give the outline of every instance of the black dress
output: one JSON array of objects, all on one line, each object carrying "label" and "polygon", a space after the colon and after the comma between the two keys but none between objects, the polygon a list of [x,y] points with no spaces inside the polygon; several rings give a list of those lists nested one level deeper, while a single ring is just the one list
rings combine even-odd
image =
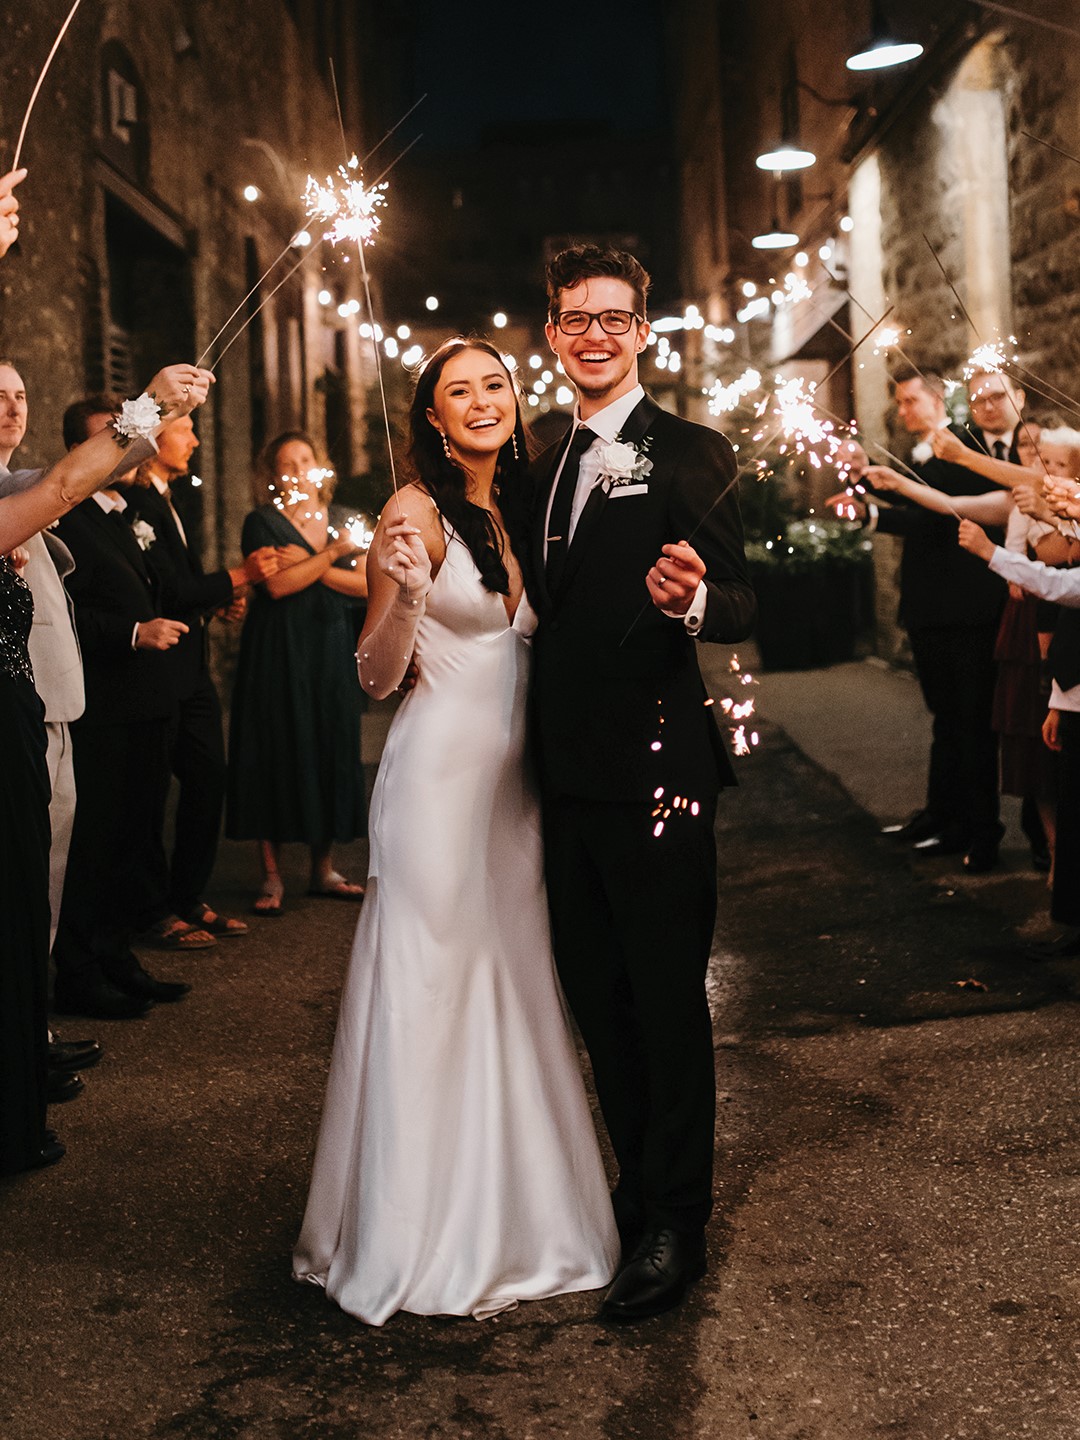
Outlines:
[{"label": "black dress", "polygon": [[43,706],[35,691],[27,647],[34,612],[30,589],[5,560],[0,560],[0,767],[0,1174],[10,1175],[31,1167],[40,1158],[44,1142],[46,1107],[48,955],[50,919],[48,887],[49,843],[49,788]]},{"label": "black dress", "polygon": [[[360,721],[363,697],[357,673],[354,614],[358,601],[317,582],[296,594],[275,600],[256,586],[242,634],[231,712],[226,825],[229,838],[324,845],[332,842],[347,843],[366,834],[366,808],[360,750]],[[269,504],[247,515],[241,534],[244,555],[261,546],[302,545],[317,554],[289,521]],[[331,521],[342,527],[348,512],[331,507]]]}]

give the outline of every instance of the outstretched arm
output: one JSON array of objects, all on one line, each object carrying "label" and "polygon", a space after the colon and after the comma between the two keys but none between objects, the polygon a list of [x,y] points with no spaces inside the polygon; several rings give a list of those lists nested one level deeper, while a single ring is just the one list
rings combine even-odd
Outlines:
[{"label": "outstretched arm", "polygon": [[864,478],[875,490],[896,493],[927,510],[954,518],[969,518],[986,525],[1003,526],[1007,523],[1011,505],[1010,497],[1005,491],[997,490],[974,496],[951,496],[928,485],[883,466],[871,466],[866,470]]},{"label": "outstretched arm", "polygon": [[[110,426],[71,450],[45,473],[38,482],[22,492],[0,499],[0,553],[5,553],[52,523],[94,492],[115,473],[123,473],[131,464],[132,449],[122,441]],[[148,388],[162,408],[157,429],[168,420],[189,412],[205,400],[214,376],[191,365],[176,365],[159,372]]]},{"label": "outstretched arm", "polygon": [[1073,608],[1080,608],[1080,570],[1054,568],[994,545],[980,528],[971,521],[963,521],[960,528],[960,543],[966,549],[987,561],[994,572],[1008,581],[1041,598]]}]

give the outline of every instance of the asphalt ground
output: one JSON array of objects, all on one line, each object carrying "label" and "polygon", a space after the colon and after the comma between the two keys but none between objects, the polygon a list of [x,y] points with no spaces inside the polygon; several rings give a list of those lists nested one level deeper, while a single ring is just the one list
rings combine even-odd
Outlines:
[{"label": "asphalt ground", "polygon": [[[50,1112],[69,1150],[59,1167],[0,1185],[0,1435],[5,1440],[278,1440],[708,1437],[712,1440],[1074,1440],[1080,1429],[1080,1260],[1076,1224],[1080,1171],[1074,961],[1039,967],[1023,960],[1019,938],[1040,929],[1046,890],[1014,843],[997,873],[969,879],[940,861],[919,866],[876,839],[877,822],[917,803],[925,741],[917,694],[903,676],[839,669],[761,679],[759,745],[720,808],[720,906],[711,977],[719,1092],[716,1198],[708,1274],[681,1310],[629,1329],[598,1325],[594,1295],[531,1304],[484,1323],[397,1316],[380,1330],[366,1328],[290,1277],[289,1262],[303,1207],[339,992],[356,916],[353,906],[306,897],[301,853],[290,854],[288,913],[198,957],[151,957],[155,971],[192,980],[192,995],[135,1023],[66,1022],[66,1037],[96,1033],[108,1050],[80,1098]],[[240,912],[252,890],[255,863],[246,848],[224,845],[212,900]],[[377,751],[385,714],[365,722],[369,759]],[[364,873],[362,843],[340,857],[348,874]],[[715,694],[724,694],[724,656],[709,651]]]}]

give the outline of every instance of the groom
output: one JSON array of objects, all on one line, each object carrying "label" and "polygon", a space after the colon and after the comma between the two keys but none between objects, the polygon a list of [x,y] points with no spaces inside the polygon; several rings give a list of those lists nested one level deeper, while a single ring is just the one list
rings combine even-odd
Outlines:
[{"label": "groom", "polygon": [[705,1266],[704,1232],[711,1208],[715,1089],[711,1024],[704,986],[716,913],[715,807],[719,789],[736,782],[697,667],[696,641],[742,641],[753,626],[756,605],[745,567],[732,448],[723,436],[662,411],[638,382],[638,357],[646,347],[649,276],[633,255],[592,244],[560,252],[548,265],[548,342],[579,394],[572,432],[538,458],[531,560],[539,611],[532,704],[544,810],[546,863],[555,955],[561,981],[590,1055],[599,1099],[620,1171],[613,1199],[625,1262],[603,1302],[601,1318],[631,1322],[676,1306]]}]

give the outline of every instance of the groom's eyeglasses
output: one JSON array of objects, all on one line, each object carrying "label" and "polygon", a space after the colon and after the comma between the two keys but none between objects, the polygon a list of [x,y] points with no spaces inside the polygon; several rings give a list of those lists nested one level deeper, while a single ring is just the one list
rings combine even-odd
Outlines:
[{"label": "groom's eyeglasses", "polygon": [[633,312],[616,309],[608,309],[601,312],[588,312],[577,310],[561,312],[556,316],[554,323],[566,335],[582,335],[588,330],[593,320],[597,320],[604,332],[613,335],[627,334],[635,320],[640,321],[644,318]]}]

